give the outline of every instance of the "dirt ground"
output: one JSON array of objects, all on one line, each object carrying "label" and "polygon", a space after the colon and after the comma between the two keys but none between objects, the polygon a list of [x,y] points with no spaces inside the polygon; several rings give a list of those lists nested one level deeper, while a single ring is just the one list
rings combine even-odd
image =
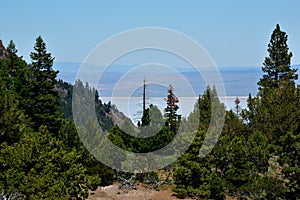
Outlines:
[{"label": "dirt ground", "polygon": [[[88,200],[179,200],[172,194],[174,194],[171,190],[170,188],[165,188],[162,186],[159,190],[159,191],[150,188],[145,185],[140,184],[138,185],[136,190],[124,191],[123,191],[118,188],[119,184],[115,182],[115,184],[108,186],[104,187],[100,187],[91,195],[90,196]],[[184,200],[192,200],[188,198]]]},{"label": "dirt ground", "polygon": [[[99,187],[96,191],[95,190],[93,195],[92,193],[88,199],[89,200],[179,200],[174,194],[169,187],[167,187],[161,186],[159,190],[152,189],[142,184],[137,185],[137,190],[123,191],[118,188],[119,184],[120,183],[116,183],[114,184],[109,186],[103,187]],[[226,196],[226,200],[235,200],[238,198],[234,198],[227,196]],[[190,198],[186,198],[183,200],[193,200]]]}]

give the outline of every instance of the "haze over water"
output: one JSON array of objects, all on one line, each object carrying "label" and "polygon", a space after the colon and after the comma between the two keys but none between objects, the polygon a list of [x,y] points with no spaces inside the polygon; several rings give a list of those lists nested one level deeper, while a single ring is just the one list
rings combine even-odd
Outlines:
[{"label": "haze over water", "polygon": [[[120,65],[118,68],[112,68],[103,74],[97,89],[99,90],[100,98],[104,103],[110,101],[117,106],[118,109],[134,121],[138,112],[142,110],[143,79],[146,78],[146,91],[147,103],[148,105],[153,104],[159,107],[162,112],[167,103],[163,100],[167,95],[167,89],[168,85],[161,85],[153,83],[150,77],[144,77],[142,73],[133,74],[132,77],[128,77],[121,89],[116,90],[116,85],[120,79],[126,73],[126,69],[130,66],[122,66],[121,70],[114,70],[116,69],[120,69]],[[247,99],[250,92],[253,97],[258,91],[257,83],[262,76],[261,67],[233,67],[219,68],[219,71],[223,80],[226,96],[220,96],[220,101],[224,103],[227,110],[234,109],[234,101],[237,96],[240,100],[240,108],[247,108]],[[192,70],[183,68],[178,70],[180,72],[180,76],[184,77],[194,91],[194,95],[185,94],[185,90],[180,88],[181,86],[174,87],[174,91],[180,101],[179,104],[180,109],[179,111],[185,118],[192,111],[195,103],[199,95],[202,95],[207,86],[200,74]],[[59,78],[69,82],[74,83],[76,73],[80,66],[80,63],[55,63],[55,68],[60,71]],[[122,91],[129,90],[132,83],[139,85],[139,87],[135,89],[133,93],[121,95]],[[177,77],[170,74],[168,76],[161,74],[161,77],[155,77],[164,79],[168,78],[171,82]],[[299,68],[298,65],[293,67]]]}]

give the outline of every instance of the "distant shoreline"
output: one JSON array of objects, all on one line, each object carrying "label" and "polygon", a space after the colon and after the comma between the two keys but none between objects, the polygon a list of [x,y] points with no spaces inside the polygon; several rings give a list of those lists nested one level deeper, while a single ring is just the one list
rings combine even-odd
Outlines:
[{"label": "distant shoreline", "polygon": [[[117,97],[119,96],[115,97],[101,96],[98,98],[102,100],[104,99],[108,100],[109,99],[113,99],[111,98],[118,100],[126,100],[130,99],[135,100],[142,99],[142,97]],[[234,98],[235,99],[237,97],[240,99],[247,99],[248,97],[249,96],[221,96],[219,97],[220,101],[222,99],[230,99]],[[178,97],[180,101],[180,99],[183,99],[190,100],[194,99],[198,99],[198,96],[194,97]],[[150,99],[162,99],[162,100],[167,97],[147,97]]]},{"label": "distant shoreline", "polygon": [[[99,99],[105,103],[107,103],[111,100],[111,104],[115,105],[119,111],[120,111],[127,116],[128,116],[133,122],[136,117],[136,115],[142,108],[142,97],[100,97]],[[198,98],[198,96],[194,97],[182,97],[178,96],[179,100],[179,111],[178,111],[183,117],[187,117],[193,111],[195,103]],[[152,104],[157,106],[162,113],[164,113],[164,109],[166,106],[165,97],[149,97],[147,100],[147,105],[148,105]],[[224,97],[219,97],[220,101],[221,102],[225,104],[226,110],[231,110],[235,108],[235,104],[234,102],[237,96],[222,96]],[[240,102],[239,106],[243,109],[247,108],[247,102],[248,96],[238,96]]]}]

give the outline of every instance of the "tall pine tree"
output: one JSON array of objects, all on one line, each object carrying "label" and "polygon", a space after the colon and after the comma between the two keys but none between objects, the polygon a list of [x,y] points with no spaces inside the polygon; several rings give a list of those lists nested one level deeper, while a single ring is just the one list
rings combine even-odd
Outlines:
[{"label": "tall pine tree", "polygon": [[27,113],[32,119],[35,124],[34,127],[37,131],[41,125],[45,126],[52,132],[57,133],[61,119],[61,115],[59,107],[59,95],[56,89],[56,77],[59,72],[52,69],[54,58],[50,55],[52,54],[47,52],[46,45],[41,36],[39,36],[36,40],[34,47],[34,51],[30,55],[32,62],[30,66],[31,75],[29,97],[28,101],[28,105],[26,109]]},{"label": "tall pine tree", "polygon": [[270,43],[269,41],[267,52],[268,50],[269,55],[265,60],[263,64],[262,71],[265,73],[258,83],[260,87],[260,92],[264,93],[263,90],[269,88],[271,89],[279,87],[280,82],[285,82],[289,84],[295,84],[295,80],[297,80],[298,76],[296,73],[297,70],[291,68],[291,60],[292,54],[289,50],[287,42],[288,37],[286,33],[280,29],[279,23],[277,24],[271,36]]},{"label": "tall pine tree", "polygon": [[15,94],[17,99],[20,100],[20,106],[22,106],[22,101],[24,97],[26,94],[26,89],[28,89],[27,85],[29,84],[28,79],[28,67],[27,63],[23,60],[22,55],[20,58],[17,54],[18,51],[15,44],[11,39],[7,48],[8,58],[7,63],[8,61],[8,75],[7,79],[9,80],[7,86],[9,89],[13,90]]},{"label": "tall pine tree", "polygon": [[26,62],[21,57],[17,56],[17,50],[15,44],[11,40],[7,48],[8,49],[4,49],[6,57],[0,60],[0,124],[0,143],[5,142],[10,145],[14,143],[19,141],[25,129],[27,129],[30,125],[29,121],[26,118],[22,109],[20,109],[21,99],[23,89],[25,85],[26,74],[25,70],[27,66]]},{"label": "tall pine tree", "polygon": [[259,87],[259,92],[257,96],[253,98],[249,95],[248,103],[249,111],[243,111],[251,127],[266,134],[270,141],[275,144],[279,144],[279,138],[284,135],[289,131],[293,132],[299,130],[299,93],[295,85],[295,81],[299,77],[296,73],[297,69],[292,69],[290,65],[291,61],[292,53],[289,52],[287,41],[287,36],[285,32],[281,31],[278,23],[272,34],[268,48],[269,56],[265,58],[264,65],[262,69],[265,73],[258,83]]}]

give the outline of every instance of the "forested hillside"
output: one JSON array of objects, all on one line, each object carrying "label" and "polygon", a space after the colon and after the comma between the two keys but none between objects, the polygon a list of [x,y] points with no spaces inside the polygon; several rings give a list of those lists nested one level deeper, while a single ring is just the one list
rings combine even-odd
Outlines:
[{"label": "forested hillside", "polygon": [[[72,85],[66,83],[61,80],[57,81],[56,77],[58,72],[52,69],[54,59],[51,54],[47,52],[46,45],[40,35],[36,40],[33,51],[30,56],[33,62],[27,64],[17,53],[16,45],[11,41],[6,49],[7,55],[0,60],[1,73],[0,80],[1,87],[0,106],[1,117],[0,124],[1,152],[0,156],[1,180],[0,185],[2,196],[12,195],[23,199],[55,199],[88,198],[88,190],[94,190],[100,185],[108,184],[112,182],[114,177],[114,171],[103,165],[93,158],[90,154],[83,146],[77,134],[75,126],[72,120],[71,107]],[[109,129],[112,127],[112,121],[105,113],[109,112],[110,106],[97,101],[97,109],[100,121]],[[90,90],[87,84],[86,90]]]},{"label": "forested hillside", "polygon": [[[0,199],[10,196],[19,199],[87,199],[90,192],[101,186],[108,185],[120,180],[120,188],[133,189],[136,183],[143,182],[156,188],[163,183],[172,189],[178,198],[189,197],[199,199],[223,199],[227,196],[236,197],[240,199],[300,199],[300,89],[295,82],[298,78],[297,70],[291,68],[292,54],[289,50],[286,33],[277,25],[272,34],[267,49],[268,55],[264,60],[262,70],[264,74],[258,83],[259,89],[258,94],[249,94],[248,108],[240,111],[238,98],[236,102],[236,109],[228,111],[219,100],[216,88],[209,85],[203,94],[199,94],[199,98],[194,106],[194,110],[186,119],[178,114],[178,100],[170,86],[166,94],[167,99],[165,113],[161,113],[155,104],[144,109],[137,127],[112,104],[102,102],[96,89],[77,79],[75,85],[57,79],[58,72],[53,69],[54,57],[47,50],[46,44],[40,35],[36,40],[30,57],[32,62],[26,63],[18,51],[14,42],[10,41],[6,48],[0,45],[0,193]],[[183,140],[191,136],[191,127],[195,127],[195,138],[185,153],[175,162],[158,171],[143,173],[127,173],[108,167],[96,160],[83,144],[77,132],[72,113],[73,92],[80,90],[94,97],[96,114],[99,124],[90,123],[88,115],[84,132],[93,131],[95,126],[100,126],[112,143],[128,152],[145,153],[160,149],[170,143],[179,132]],[[209,142],[204,142],[208,132],[216,127],[223,114],[226,114],[222,132],[211,152],[202,158],[199,154],[200,149],[209,149]],[[119,156],[117,164],[121,169],[126,155]],[[134,137],[138,134],[150,135],[144,138]],[[216,117],[212,118],[212,109],[217,111]],[[173,156],[171,152],[164,152],[168,155]],[[88,138],[92,141],[98,141],[94,138]],[[177,152],[181,149],[171,149]],[[131,168],[135,167],[133,162]],[[129,130],[132,134],[128,135]]]}]

